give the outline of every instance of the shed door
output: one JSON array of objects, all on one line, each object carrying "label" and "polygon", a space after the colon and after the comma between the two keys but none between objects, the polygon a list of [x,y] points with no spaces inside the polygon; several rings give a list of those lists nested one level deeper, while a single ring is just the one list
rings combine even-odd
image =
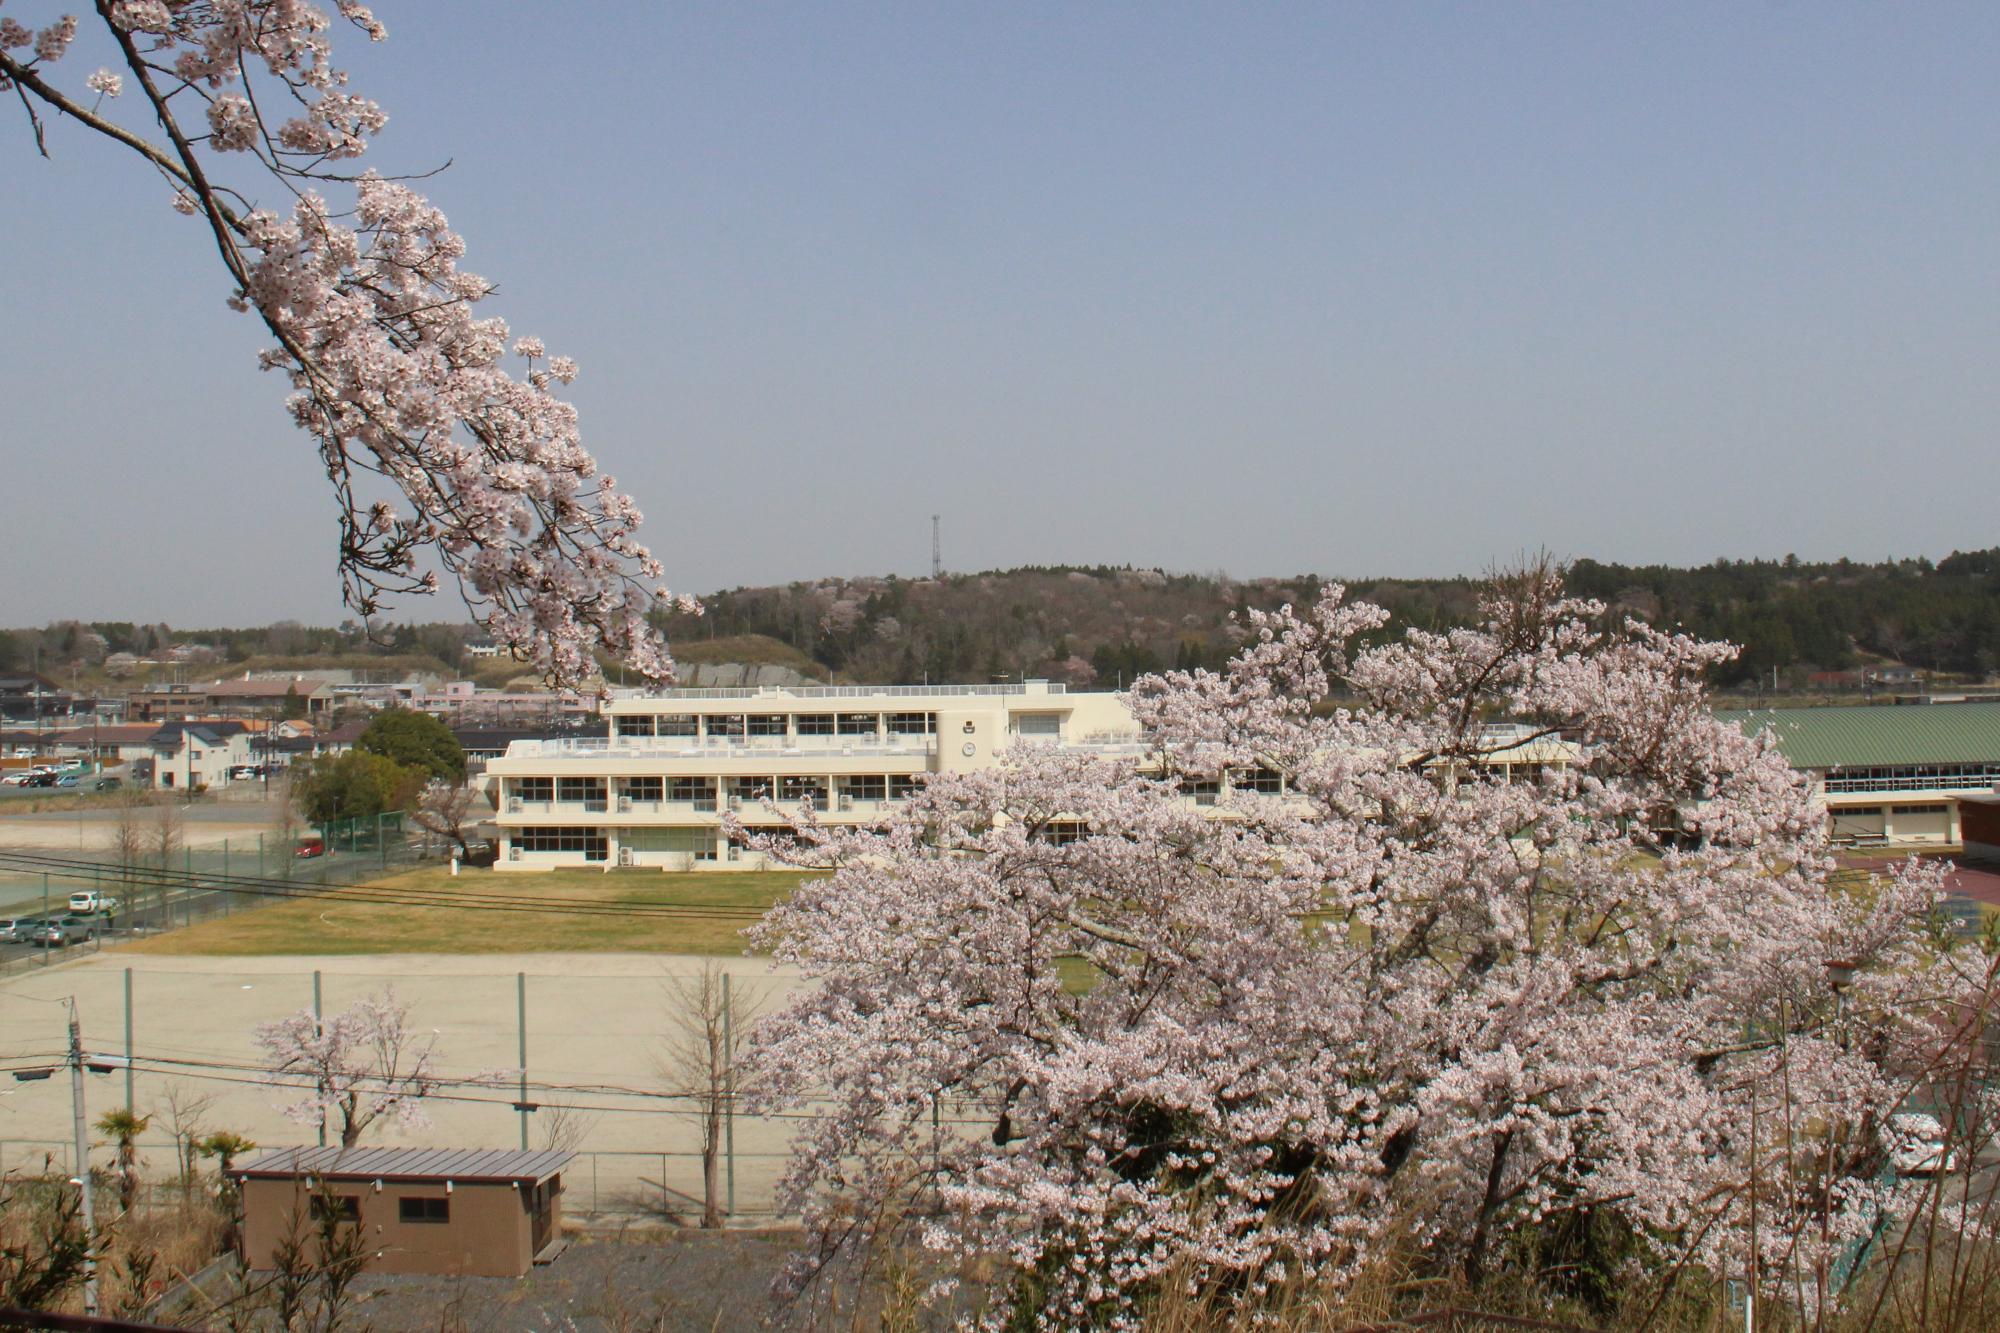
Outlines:
[{"label": "shed door", "polygon": [[552,1214],[551,1201],[555,1183],[552,1179],[537,1185],[527,1196],[532,1215],[531,1220],[531,1257],[540,1254],[552,1240]]}]

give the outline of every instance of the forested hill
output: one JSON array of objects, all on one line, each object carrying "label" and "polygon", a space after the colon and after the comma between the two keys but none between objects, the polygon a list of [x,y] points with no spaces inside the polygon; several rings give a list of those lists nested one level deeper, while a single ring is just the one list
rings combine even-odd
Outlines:
[{"label": "forested hill", "polygon": [[[1054,566],[919,579],[859,578],[723,591],[707,597],[704,617],[670,621],[670,637],[691,645],[707,638],[759,634],[787,643],[848,680],[874,682],[962,681],[1025,676],[1110,685],[1160,667],[1221,664],[1242,637],[1231,613],[1312,599],[1323,580],[1316,576],[1244,580],[1119,567]],[[1696,568],[1630,567],[1579,559],[1570,569],[1570,589],[1653,623],[1741,643],[1746,651],[1719,684],[1769,678],[1775,666],[1789,687],[1805,688],[1814,674],[1897,664],[1953,676],[1981,678],[2000,666],[2000,548],[1947,557],[1875,564],[1720,561]],[[1446,627],[1467,622],[1478,596],[1478,580],[1351,579],[1349,590],[1392,611],[1391,633],[1405,626]]]}]

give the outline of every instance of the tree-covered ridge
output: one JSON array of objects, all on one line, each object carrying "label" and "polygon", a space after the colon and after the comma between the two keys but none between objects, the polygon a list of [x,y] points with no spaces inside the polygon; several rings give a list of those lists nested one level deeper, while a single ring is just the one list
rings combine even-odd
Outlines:
[{"label": "tree-covered ridge", "polygon": [[[688,661],[780,660],[802,671],[813,665],[858,682],[974,681],[1023,675],[1111,687],[1162,667],[1220,666],[1242,641],[1241,613],[1311,603],[1325,580],[1315,575],[1248,579],[1117,566],[1053,565],[922,579],[859,577],[723,590],[705,598],[705,614],[667,619],[669,637]],[[2000,669],[2000,547],[1945,557],[1881,562],[1719,561],[1699,567],[1629,566],[1579,558],[1568,570],[1572,590],[1661,627],[1743,645],[1742,657],[1718,671],[1717,685],[1767,680],[1775,665],[1788,686],[1806,688],[1812,675],[1896,663],[1935,673],[1979,678]],[[261,628],[176,629],[163,624],[69,621],[0,633],[0,670],[93,668],[117,652],[152,658],[178,645],[200,645],[189,671],[374,664],[387,671],[473,673],[496,684],[525,670],[507,659],[471,659],[465,646],[479,631],[461,624],[312,627],[289,621]],[[1391,615],[1379,634],[1466,625],[1473,616],[1478,579],[1353,578],[1340,581]]]},{"label": "tree-covered ridge", "polygon": [[[707,597],[704,616],[670,621],[670,640],[757,633],[785,642],[850,679],[899,683],[1029,675],[1108,686],[1163,667],[1218,666],[1241,644],[1243,612],[1310,603],[1325,580],[1315,575],[1239,580],[1220,574],[1177,574],[1120,566],[1033,566],[931,579],[857,578],[727,590]],[[1580,558],[1569,568],[1571,590],[1656,625],[1743,645],[1742,657],[1718,670],[1717,684],[1768,678],[1773,666],[1799,686],[1814,674],[1893,662],[1937,673],[1983,677],[2000,666],[2000,548],[1946,557],[1882,562],[1719,561],[1701,567],[1627,566]],[[1475,608],[1477,580],[1342,579],[1343,583],[1391,615],[1379,634],[1470,624]]]}]

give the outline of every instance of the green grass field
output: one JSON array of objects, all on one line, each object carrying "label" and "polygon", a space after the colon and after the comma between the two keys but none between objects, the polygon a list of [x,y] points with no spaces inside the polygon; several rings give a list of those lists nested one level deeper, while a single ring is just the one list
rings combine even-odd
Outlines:
[{"label": "green grass field", "polygon": [[[735,955],[747,948],[741,930],[803,879],[799,872],[699,873],[556,871],[541,873],[465,872],[454,879],[443,869],[426,869],[386,878],[359,889],[309,901],[262,907],[123,946],[138,953],[215,956],[426,953],[467,954],[530,952],[649,952]],[[413,906],[355,901],[369,891],[420,890],[430,894],[513,897],[635,909],[630,916],[498,909],[482,905]],[[655,905],[684,909],[675,917],[646,916],[643,909]]]}]

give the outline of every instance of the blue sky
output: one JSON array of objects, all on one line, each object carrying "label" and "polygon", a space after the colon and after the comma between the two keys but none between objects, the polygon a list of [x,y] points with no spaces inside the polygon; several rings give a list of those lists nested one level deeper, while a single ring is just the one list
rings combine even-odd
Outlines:
[{"label": "blue sky", "polygon": [[[583,363],[572,393],[597,456],[639,499],[674,586],[694,590],[824,575],[923,571],[937,511],[949,567],[1125,561],[1239,574],[1469,574],[1527,548],[1627,562],[1926,554],[1997,543],[1989,483],[2000,346],[2000,10],[1990,5],[731,5],[385,3],[390,42],[336,46],[356,84],[392,116],[372,160],[389,171],[453,163],[428,189],[469,240],[468,267],[500,282],[489,308]],[[73,127],[53,126],[49,163],[12,122],[0,126],[0,396],[9,556],[0,624],[70,615],[201,623],[339,619],[332,512],[308,442],[283,417],[281,383],[254,370],[257,326],[225,310],[221,271],[155,179]],[[400,614],[445,619],[455,601]]]}]

